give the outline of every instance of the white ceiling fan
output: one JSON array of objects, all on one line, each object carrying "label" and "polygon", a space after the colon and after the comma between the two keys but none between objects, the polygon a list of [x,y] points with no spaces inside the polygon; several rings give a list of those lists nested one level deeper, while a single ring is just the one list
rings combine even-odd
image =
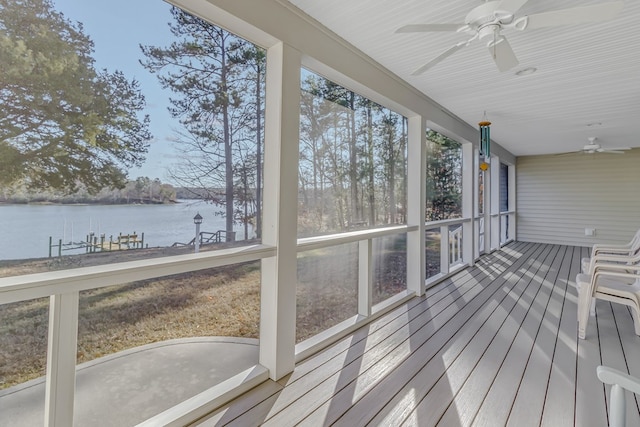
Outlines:
[{"label": "white ceiling fan", "polygon": [[477,39],[486,41],[489,51],[498,68],[502,72],[507,71],[519,64],[518,60],[510,44],[502,33],[503,29],[512,29],[520,31],[545,27],[570,25],[584,23],[600,22],[612,19],[620,12],[624,4],[622,1],[616,1],[546,12],[525,16],[516,17],[516,12],[529,0],[498,0],[488,1],[470,11],[465,18],[464,23],[456,24],[417,24],[407,25],[397,29],[395,33],[404,33],[446,31],[453,31],[470,35],[472,37],[456,44],[413,72],[412,75],[420,75],[429,69]]},{"label": "white ceiling fan", "polygon": [[589,154],[601,153],[622,154],[626,151],[632,148],[628,147],[605,148],[595,141],[597,141],[597,137],[588,137],[588,143],[582,149],[574,152]]}]

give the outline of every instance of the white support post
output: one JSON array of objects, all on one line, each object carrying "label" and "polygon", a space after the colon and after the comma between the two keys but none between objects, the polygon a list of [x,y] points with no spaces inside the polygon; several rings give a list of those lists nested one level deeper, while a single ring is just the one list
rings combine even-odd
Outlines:
[{"label": "white support post", "polygon": [[448,225],[441,225],[440,228],[440,234],[441,238],[440,243],[440,270],[441,274],[445,275],[449,273],[450,269],[450,248],[449,229]]},{"label": "white support post", "polygon": [[[508,165],[508,198],[509,196],[508,205],[509,211],[516,212],[516,166],[512,165]],[[516,229],[516,213],[509,215],[509,235],[511,240],[516,240],[517,236]]]},{"label": "white support post", "polygon": [[50,297],[46,385],[45,400],[44,423],[45,427],[65,427],[73,425],[74,402],[78,323],[79,292],[73,292],[68,294],[54,295]]},{"label": "white support post", "polygon": [[372,244],[372,239],[368,239],[359,241],[359,265],[358,288],[358,314],[364,316],[371,316],[373,279]]},{"label": "white support post", "polygon": [[491,185],[490,192],[491,209],[490,207],[491,217],[491,229],[490,234],[491,236],[490,251],[495,250],[500,248],[501,230],[500,205],[500,159],[492,155],[490,167],[490,173],[491,177],[490,181]]},{"label": "white support post", "polygon": [[276,257],[264,259],[262,263],[260,342],[260,364],[270,370],[270,379],[277,380],[294,370],[295,362],[297,256],[297,200],[299,137],[300,87],[301,54],[286,44],[279,43],[267,50],[265,135],[263,232],[262,243],[276,247]]},{"label": "white support post", "polygon": [[462,146],[462,214],[463,218],[471,218],[471,221],[463,222],[463,257],[462,255],[463,262],[471,266],[475,264],[474,254],[475,240],[475,235],[474,230],[475,226],[474,215],[474,207],[476,198],[474,181],[477,175],[477,169],[474,169],[474,163],[473,159],[474,149],[473,144],[465,142]]},{"label": "white support post", "polygon": [[407,225],[417,225],[418,229],[407,234],[407,289],[419,296],[423,295],[425,291],[426,265],[425,254],[425,222],[426,186],[426,123],[423,117],[417,116],[408,118],[408,132],[407,203]]}]

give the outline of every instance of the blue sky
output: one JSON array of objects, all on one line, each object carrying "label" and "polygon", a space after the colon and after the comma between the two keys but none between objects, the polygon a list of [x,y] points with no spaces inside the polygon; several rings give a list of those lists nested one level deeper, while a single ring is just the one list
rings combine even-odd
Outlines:
[{"label": "blue sky", "polygon": [[170,5],[160,0],[111,0],[107,2],[88,0],[53,0],[56,10],[61,11],[68,19],[83,23],[85,33],[94,41],[95,47],[94,57],[98,69],[106,68],[110,71],[121,70],[129,80],[134,78],[140,82],[141,89],[146,98],[147,104],[146,113],[150,115],[151,121],[150,129],[154,137],[149,149],[146,162],[141,168],[130,170],[129,177],[133,179],[139,176],[147,176],[151,178],[159,178],[164,182],[170,181],[165,169],[174,162],[175,155],[170,138],[173,128],[177,128],[177,122],[166,112],[169,101],[169,92],[161,89],[156,77],[143,68],[138,61],[143,58],[139,45],[167,46],[172,39],[167,23],[171,21]]}]

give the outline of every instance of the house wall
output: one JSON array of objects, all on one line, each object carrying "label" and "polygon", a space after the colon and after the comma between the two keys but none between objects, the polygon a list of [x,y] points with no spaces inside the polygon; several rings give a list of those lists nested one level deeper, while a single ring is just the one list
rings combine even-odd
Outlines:
[{"label": "house wall", "polygon": [[[562,155],[528,156],[517,158],[517,234],[520,241],[589,246],[597,242],[627,243],[640,225],[640,149],[633,149],[623,155],[609,154],[587,154],[577,153]],[[585,236],[585,228],[595,229],[595,236]]]}]

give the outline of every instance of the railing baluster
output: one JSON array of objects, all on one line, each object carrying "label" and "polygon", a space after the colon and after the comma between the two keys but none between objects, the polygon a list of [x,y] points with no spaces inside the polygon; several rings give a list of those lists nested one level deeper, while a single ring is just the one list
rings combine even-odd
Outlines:
[{"label": "railing baluster", "polygon": [[[450,266],[463,262],[462,255],[463,250],[462,243],[462,227],[460,227],[455,230],[451,232],[447,231],[447,236],[449,248],[449,254],[448,261]],[[447,271],[450,271],[450,267]]]},{"label": "railing baluster", "polygon": [[358,295],[358,314],[364,316],[370,316],[371,314],[372,301],[373,273],[372,250],[372,239],[368,239],[359,241],[359,258]]},{"label": "railing baluster", "polygon": [[441,252],[441,274],[448,274],[450,270],[450,260],[449,258],[450,254],[450,250],[449,227],[448,225],[441,225],[440,228],[441,242],[440,246]]}]

